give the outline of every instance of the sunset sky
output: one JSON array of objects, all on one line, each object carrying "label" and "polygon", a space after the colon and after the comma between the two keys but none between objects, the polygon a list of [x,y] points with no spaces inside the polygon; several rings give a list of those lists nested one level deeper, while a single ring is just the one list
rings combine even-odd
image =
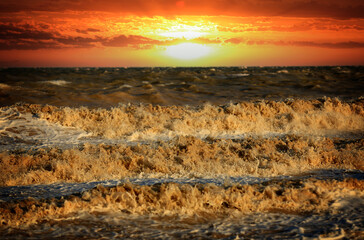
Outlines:
[{"label": "sunset sky", "polygon": [[182,1],[164,0],[112,0],[108,1],[92,0],[61,0],[57,1],[35,0],[0,0],[0,67],[70,67],[97,66],[108,67],[131,66],[265,66],[288,65],[364,65],[364,2],[360,0],[238,0],[186,0]]}]

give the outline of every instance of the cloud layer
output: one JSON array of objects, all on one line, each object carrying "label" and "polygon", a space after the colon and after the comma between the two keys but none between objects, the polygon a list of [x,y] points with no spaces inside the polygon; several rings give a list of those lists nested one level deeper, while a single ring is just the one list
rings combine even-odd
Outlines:
[{"label": "cloud layer", "polygon": [[[42,13],[33,14],[19,13],[11,17],[0,18],[0,50],[24,50],[107,47],[118,47],[136,49],[150,49],[154,46],[175,44],[188,41],[204,44],[233,45],[243,44],[248,45],[268,45],[318,47],[325,48],[363,48],[363,42],[362,33],[364,29],[363,20],[344,20],[321,18],[311,18],[307,19],[297,18],[275,17],[181,17],[170,18],[166,17],[121,17],[114,14],[99,14],[95,16],[91,13],[82,15],[73,13],[48,13],[46,19]],[[187,33],[196,31],[200,35],[192,38],[184,37],[183,32]],[[172,32],[177,32],[181,37],[175,37]],[[164,33],[168,33],[173,37],[166,37]]]},{"label": "cloud layer", "polygon": [[[299,49],[305,53],[293,56],[306,56],[306,50],[316,57],[322,53],[331,61],[328,52],[339,59],[338,53],[345,53],[346,58],[351,59],[353,54],[364,53],[364,4],[362,0],[247,0],[133,0],[111,0],[107,1],[95,0],[61,0],[57,1],[41,0],[1,0],[0,5],[0,67],[5,62],[19,60],[19,64],[12,63],[7,65],[21,65],[26,55],[32,64],[35,53],[42,53],[46,66],[50,56],[47,52],[57,53],[59,57],[66,58],[65,53],[76,56],[83,56],[88,60],[92,56],[104,64],[99,55],[110,56],[119,52],[130,62],[132,57],[143,59],[150,59],[153,53],[160,53],[170,45],[188,42],[210,45],[221,53],[221,59],[227,59],[226,52],[239,58],[253,49],[265,56],[265,49],[282,52],[282,48],[289,49]],[[355,57],[359,60],[345,62],[355,63],[362,62],[362,57]],[[71,57],[65,62],[74,61],[75,57]],[[82,55],[75,53],[82,51]],[[255,52],[250,58],[255,57]]]},{"label": "cloud layer", "polygon": [[190,0],[179,1],[167,0],[151,0],[147,1],[141,0],[111,0],[107,1],[97,0],[61,0],[57,1],[41,0],[35,0],[31,1],[25,0],[2,0],[0,4],[0,12],[7,12],[32,11],[45,11],[58,12],[70,10],[73,11],[94,11],[117,12],[124,14],[147,15],[213,15],[248,16],[273,16],[306,17],[322,17],[343,19],[358,18],[364,18],[364,3],[360,0],[348,0],[344,1],[340,0],[265,0]]}]

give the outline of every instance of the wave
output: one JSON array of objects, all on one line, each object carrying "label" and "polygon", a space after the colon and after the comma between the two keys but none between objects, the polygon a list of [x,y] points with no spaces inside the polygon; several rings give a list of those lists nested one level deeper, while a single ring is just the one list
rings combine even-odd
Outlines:
[{"label": "wave", "polygon": [[62,126],[73,127],[86,131],[94,135],[112,139],[125,138],[132,140],[144,140],[156,138],[163,139],[178,136],[187,136],[225,138],[229,136],[233,138],[242,135],[263,135],[268,133],[281,134],[297,134],[322,136],[331,135],[338,136],[346,134],[364,134],[364,102],[362,98],[350,103],[343,102],[337,99],[326,98],[319,100],[300,100],[272,101],[244,102],[219,106],[208,104],[199,107],[179,106],[137,105],[123,105],[109,109],[70,108],[66,107],[61,108],[49,106],[29,105],[23,106],[24,110],[39,115],[41,119],[45,119],[50,122],[61,124]]},{"label": "wave", "polygon": [[[0,108],[0,235],[11,238],[30,235],[42,238],[76,237],[95,238],[113,237],[162,239],[195,237],[200,238],[221,238],[250,237],[255,238],[285,236],[289,238],[323,237],[360,239],[363,230],[364,182],[364,100],[359,98],[345,102],[332,97],[312,100],[290,99],[282,101],[249,101],[219,105],[207,104],[196,106],[181,105],[123,104],[109,108],[68,107],[23,103]],[[109,102],[118,93],[112,92],[104,95]],[[145,89],[152,92],[154,87],[146,83]],[[129,96],[121,94],[120,98]]]},{"label": "wave", "polygon": [[[56,199],[44,199],[38,200],[30,198],[25,200],[0,203],[1,225],[11,226],[35,224],[40,220],[71,217],[81,209],[85,212],[119,212],[125,214],[132,214],[156,216],[162,217],[178,215],[182,217],[198,216],[198,217],[239,215],[255,212],[272,212],[281,211],[299,214],[317,214],[325,212],[338,213],[345,205],[345,200],[354,198],[364,206],[363,196],[364,183],[355,179],[346,179],[342,181],[332,180],[309,180],[281,180],[267,184],[245,185],[234,184],[230,186],[203,185],[199,184],[193,185],[188,184],[166,183],[149,186],[141,186],[127,183],[112,187],[105,187],[100,185],[95,188],[79,194],[71,195]],[[341,198],[337,199],[338,194]]]},{"label": "wave", "polygon": [[62,150],[57,148],[22,151],[6,152],[0,153],[1,165],[0,186],[8,186],[34,184],[46,184],[58,182],[85,182],[101,180],[120,179],[127,177],[163,177],[167,176],[178,177],[196,177],[241,176],[245,175],[263,177],[295,174],[299,174],[316,169],[331,168],[364,170],[364,158],[363,139],[356,140],[319,138],[315,139],[288,135],[283,137],[267,138],[247,138],[239,140],[219,139],[207,139],[203,140],[193,137],[179,137],[170,141],[157,142],[153,144],[113,144],[109,145],[103,144],[96,145],[87,143],[77,148]]}]

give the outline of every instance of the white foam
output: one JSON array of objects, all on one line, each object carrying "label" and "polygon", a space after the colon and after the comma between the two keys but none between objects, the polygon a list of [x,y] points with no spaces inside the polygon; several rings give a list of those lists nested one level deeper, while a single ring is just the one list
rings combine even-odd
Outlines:
[{"label": "white foam", "polygon": [[132,88],[132,86],[127,84],[123,84],[125,85],[121,85],[120,88]]},{"label": "white foam", "polygon": [[1,137],[10,143],[6,145],[0,145],[0,148],[14,148],[14,145],[18,145],[22,147],[29,147],[34,146],[41,147],[60,146],[58,147],[76,145],[82,143],[84,139],[90,139],[91,134],[79,129],[72,127],[65,127],[58,124],[50,123],[35,116],[30,113],[20,113],[13,109],[9,108],[10,109],[0,109],[0,137]]},{"label": "white foam", "polygon": [[51,80],[49,81],[44,81],[47,83],[59,86],[63,86],[68,84],[71,83],[71,82],[63,80]]},{"label": "white foam", "polygon": [[235,73],[237,74],[232,74],[229,76],[234,77],[246,77],[251,75],[247,73]]}]

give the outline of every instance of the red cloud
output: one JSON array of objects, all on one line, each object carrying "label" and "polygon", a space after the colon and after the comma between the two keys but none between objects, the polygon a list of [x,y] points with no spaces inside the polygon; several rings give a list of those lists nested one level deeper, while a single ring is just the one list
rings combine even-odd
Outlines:
[{"label": "red cloud", "polygon": [[283,0],[279,1],[265,0],[236,1],[226,0],[188,0],[182,1],[160,0],[149,1],[139,0],[129,1],[131,0],[111,0],[106,2],[101,0],[76,0],[72,1],[66,0],[53,1],[45,0],[35,0],[31,1],[25,0],[3,0],[0,4],[0,12],[7,12],[32,11],[63,11],[67,10],[80,11],[102,11],[141,15],[226,15],[243,16],[280,16],[303,17],[323,17],[344,19],[355,18],[364,18],[364,3],[360,0],[348,0],[344,1],[340,0]]}]

